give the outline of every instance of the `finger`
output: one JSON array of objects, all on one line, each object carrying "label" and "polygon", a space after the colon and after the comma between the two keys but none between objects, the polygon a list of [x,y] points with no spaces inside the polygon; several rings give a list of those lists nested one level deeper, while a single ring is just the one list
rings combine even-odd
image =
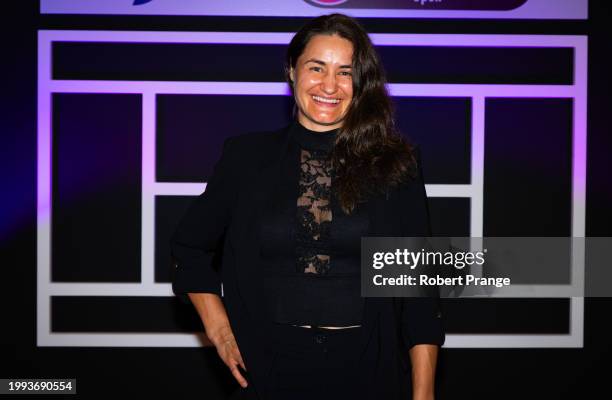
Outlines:
[{"label": "finger", "polygon": [[240,365],[244,371],[248,371],[247,370],[245,366],[244,362],[240,354],[239,353],[237,358]]},{"label": "finger", "polygon": [[236,347],[234,352],[233,353],[234,358],[235,358],[242,368],[242,369],[246,371],[247,370],[244,363],[243,359],[240,352],[238,348]]},{"label": "finger", "polygon": [[235,364],[230,368],[232,374],[238,382],[242,387],[246,387],[248,384],[246,380],[242,375]]}]

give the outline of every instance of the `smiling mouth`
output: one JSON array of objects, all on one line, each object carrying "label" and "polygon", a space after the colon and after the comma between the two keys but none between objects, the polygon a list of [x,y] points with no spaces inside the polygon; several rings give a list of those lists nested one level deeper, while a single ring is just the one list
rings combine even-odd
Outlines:
[{"label": "smiling mouth", "polygon": [[312,97],[315,102],[323,103],[328,104],[338,104],[341,100],[342,99],[330,98],[325,98],[313,95]]}]

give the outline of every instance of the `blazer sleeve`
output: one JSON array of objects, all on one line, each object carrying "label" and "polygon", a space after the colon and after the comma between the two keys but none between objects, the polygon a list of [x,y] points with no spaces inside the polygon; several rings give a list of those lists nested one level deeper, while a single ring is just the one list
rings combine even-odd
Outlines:
[{"label": "blazer sleeve", "polygon": [[227,138],[224,143],[221,157],[214,166],[212,175],[207,183],[205,191],[196,198],[181,219],[170,240],[171,254],[174,268],[172,284],[173,292],[185,302],[186,293],[196,292],[205,293],[213,293],[221,296],[221,281],[219,269],[225,231],[230,222],[231,206],[236,196],[237,181],[233,178],[232,168],[235,168],[235,146],[233,138]]},{"label": "blazer sleeve", "polygon": [[[403,339],[408,348],[418,344],[431,344],[442,345],[445,340],[442,315],[437,287],[432,287],[431,293],[426,297],[401,297],[401,325],[400,330]],[[409,204],[404,237],[428,237],[432,235],[430,222],[428,202],[424,182],[419,148],[415,148],[415,156],[418,169],[416,178],[402,189],[400,197],[402,204]]]}]

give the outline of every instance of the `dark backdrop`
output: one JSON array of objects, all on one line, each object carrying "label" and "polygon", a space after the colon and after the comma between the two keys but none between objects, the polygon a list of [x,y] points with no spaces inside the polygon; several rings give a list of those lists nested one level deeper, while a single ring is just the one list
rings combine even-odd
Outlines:
[{"label": "dark backdrop", "polygon": [[[295,31],[305,20],[300,18],[39,16],[36,4],[16,4],[11,12],[13,23],[3,25],[4,50],[0,173],[3,179],[0,218],[4,292],[2,330],[2,377],[77,377],[79,396],[86,398],[106,397],[120,392],[140,396],[156,395],[183,398],[198,396],[219,400],[235,385],[212,348],[102,348],[36,347],[36,29],[58,29],[229,31]],[[606,391],[610,352],[608,322],[610,299],[585,299],[584,349],[444,349],[440,357],[438,398],[582,398],[588,390]],[[610,108],[610,14],[603,1],[591,1],[588,21],[535,21],[413,20],[361,19],[369,33],[407,33],[576,34],[589,36],[587,236],[612,236],[612,191],[609,180],[612,133],[607,118]],[[55,331],[194,331],[200,328],[190,307],[172,302],[144,303],[88,299],[57,298],[51,303],[59,316],[53,322]],[[566,301],[525,300],[495,304],[448,304],[449,332],[561,333],[568,328]],[[464,183],[469,172],[464,150],[470,145],[465,122],[467,106],[461,99],[444,102],[404,97],[396,103],[407,121],[398,121],[406,127],[427,127],[440,134],[453,130],[461,134],[449,138],[458,152],[435,153],[426,136],[413,137],[430,151],[427,183]],[[533,220],[544,218],[531,229],[519,230],[511,212],[490,206],[484,215],[492,222],[485,235],[569,235],[568,221],[557,215],[567,215],[569,186],[563,179],[567,170],[567,135],[549,153],[559,167],[549,174],[546,185],[533,183],[541,198],[555,198],[550,208],[528,217]],[[129,125],[140,108],[133,96],[120,96],[110,99],[93,95],[56,95],[53,106],[66,112],[54,116],[54,130],[63,133],[53,152],[70,154],[70,146],[97,145],[77,142],[69,134],[78,130],[78,118],[91,109],[104,110],[94,128],[103,133],[107,117],[129,115],[116,138],[140,128]],[[80,240],[60,225],[53,233],[59,244],[52,257],[62,261],[52,275],[57,281],[139,281],[138,271],[121,268],[103,269],[109,260],[102,258],[90,269],[80,269],[70,254],[70,245]],[[189,111],[207,108],[206,98],[165,96],[158,99],[158,147],[187,155],[190,149],[181,139],[181,129],[188,138],[191,124],[171,121],[188,121]],[[515,114],[562,133],[567,126],[567,104],[556,99],[530,105],[497,99],[489,104],[495,131],[508,129],[502,116]],[[520,60],[530,56],[535,64],[541,55],[531,54],[503,58],[503,53],[490,56],[513,72],[495,81],[535,82],[563,83],[568,75],[562,52],[548,54],[541,70],[521,71]],[[56,50],[67,61],[82,56],[82,62],[57,65],[58,77],[87,78],[87,74],[118,79],[112,62],[86,62],[97,50],[64,46]],[[204,181],[211,165],[172,161],[172,152],[158,154],[157,181]],[[432,199],[438,230],[457,235],[466,234],[465,199]],[[393,69],[394,64],[388,62],[389,75],[397,82],[429,82],[436,78],[453,82],[494,79],[474,72],[478,65],[459,65],[457,74],[445,77],[441,71],[419,75],[419,70]],[[167,232],[190,198],[157,198],[158,231]],[[85,177],[63,170],[59,164],[57,184],[67,211],[73,199],[70,183]],[[543,151],[550,150],[545,137],[539,141],[530,137],[530,124],[516,121],[514,134]],[[489,177],[490,196],[503,196],[510,192],[493,186],[512,177],[499,170]],[[140,176],[122,176],[121,193],[138,203],[138,195],[133,190]],[[163,260],[156,263],[156,282],[169,281]],[[121,262],[135,266],[133,244],[123,241],[128,252]],[[491,154],[514,143],[491,140]],[[178,316],[174,324],[159,323],[161,313]],[[107,48],[126,60],[134,52]],[[122,318],[113,318],[103,311],[121,310]],[[220,145],[218,136],[209,136],[205,143]],[[208,71],[216,77],[240,71]],[[442,121],[436,119],[435,108],[449,117]],[[448,169],[440,160],[450,158],[455,168]],[[290,108],[284,100],[278,100],[274,106]],[[172,73],[162,67],[152,75]],[[134,237],[129,230],[119,232],[127,238]],[[393,54],[382,52],[386,60],[395,59]],[[417,122],[404,116],[411,114],[419,117]],[[260,79],[276,80],[275,73]],[[417,54],[421,59],[437,55]],[[447,215],[463,215],[449,221]],[[175,140],[168,139],[171,126]],[[129,164],[129,156],[118,157]],[[138,142],[128,142],[137,149]]]}]

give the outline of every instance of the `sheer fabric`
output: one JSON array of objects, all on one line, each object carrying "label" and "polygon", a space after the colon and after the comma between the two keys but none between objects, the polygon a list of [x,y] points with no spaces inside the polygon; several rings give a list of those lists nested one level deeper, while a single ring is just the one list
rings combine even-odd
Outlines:
[{"label": "sheer fabric", "polygon": [[318,150],[311,150],[301,149],[300,162],[299,196],[297,200],[297,242],[296,247],[298,272],[320,274],[327,274],[330,269],[330,229],[333,216],[330,204],[332,167],[327,152]]},{"label": "sheer fabric", "polygon": [[292,137],[273,192],[267,200],[260,219],[260,245],[266,302],[270,318],[279,323],[286,324],[330,326],[347,326],[360,324],[362,320],[363,300],[360,295],[360,238],[367,235],[370,220],[364,209],[358,207],[354,214],[346,216],[339,207],[333,193],[334,172],[329,156],[337,131],[313,132],[294,121],[291,133]]}]

